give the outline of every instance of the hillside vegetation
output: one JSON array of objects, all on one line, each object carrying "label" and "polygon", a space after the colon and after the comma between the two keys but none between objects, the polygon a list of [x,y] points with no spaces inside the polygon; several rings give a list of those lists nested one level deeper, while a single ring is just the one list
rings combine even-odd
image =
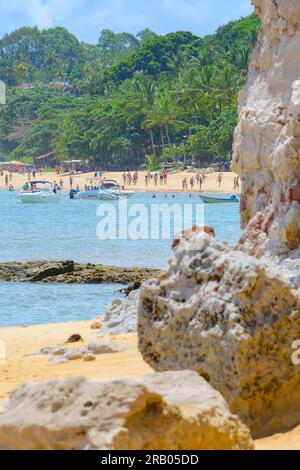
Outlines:
[{"label": "hillside vegetation", "polygon": [[8,84],[7,105],[0,110],[0,158],[30,161],[41,155],[53,152],[53,162],[74,159],[93,159],[105,168],[120,167],[137,167],[147,159],[152,168],[159,167],[161,160],[175,161],[184,154],[198,160],[210,158],[223,159],[230,157],[233,133],[237,118],[237,96],[246,79],[249,60],[260,26],[259,20],[254,14],[219,28],[216,34],[200,38],[188,32],[180,32],[159,36],[147,29],[135,36],[128,33],[114,33],[109,30],[103,30],[96,46],[80,42],[63,27],[40,31],[36,28],[22,28],[0,39],[0,78]]}]

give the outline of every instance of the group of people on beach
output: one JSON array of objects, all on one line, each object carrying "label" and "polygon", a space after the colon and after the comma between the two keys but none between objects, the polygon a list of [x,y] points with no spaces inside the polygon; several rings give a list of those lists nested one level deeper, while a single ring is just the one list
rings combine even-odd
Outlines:
[{"label": "group of people on beach", "polygon": [[[156,187],[160,183],[160,185],[167,184],[168,179],[168,175],[167,171],[151,173],[150,171],[145,174],[145,186],[148,187],[150,183],[152,183],[153,182]],[[123,184],[124,188],[127,184],[127,186],[136,185],[139,179],[139,174],[137,171],[132,174],[129,172],[124,172],[122,176]]]},{"label": "group of people on beach", "polygon": [[149,172],[145,175],[145,184],[147,188],[150,182],[154,182],[154,185],[157,186],[159,182],[160,185],[167,184],[168,180],[168,174],[165,170],[164,172],[156,173],[158,172],[153,173]]},{"label": "group of people on beach", "polygon": [[197,184],[201,192],[202,188],[202,187],[206,180],[206,174],[204,170],[202,173],[198,171],[196,174],[196,176],[191,176],[189,180],[189,182],[187,177],[184,177],[182,181],[182,188],[184,191],[189,189],[193,191],[193,190]]},{"label": "group of people on beach", "polygon": [[137,184],[139,177],[139,175],[137,171],[135,171],[132,175],[131,172],[124,172],[122,176],[123,181],[123,185],[126,186],[126,185],[131,186],[132,184],[135,185]]}]

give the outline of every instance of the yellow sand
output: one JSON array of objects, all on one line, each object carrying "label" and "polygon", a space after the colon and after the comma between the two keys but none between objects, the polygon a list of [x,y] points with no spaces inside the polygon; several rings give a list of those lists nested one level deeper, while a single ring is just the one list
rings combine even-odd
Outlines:
[{"label": "yellow sand", "polygon": [[[146,172],[139,172],[139,177],[137,185],[133,186],[133,185],[129,188],[138,191],[167,191],[169,192],[182,191],[182,181],[186,176],[189,186],[189,193],[190,191],[190,184],[189,184],[191,177],[196,176],[196,172],[182,172],[169,175],[167,184],[159,185],[155,186],[153,179],[146,187],[145,180]],[[217,178],[219,173],[212,173],[208,175],[202,189],[203,192],[219,193],[230,194],[234,192],[233,186],[234,182],[234,179],[237,175],[231,172],[223,173],[223,178],[220,188]],[[59,182],[62,177],[64,184],[64,190],[70,190],[69,174],[58,175],[54,173],[36,173],[36,179],[40,179]],[[79,185],[80,189],[84,189],[84,184],[90,184],[90,180],[94,177],[94,173],[86,173],[73,176],[73,188]],[[13,173],[11,184],[14,186],[15,190],[19,190],[28,180],[28,176],[23,174]],[[103,176],[107,179],[115,179],[119,184],[123,184],[122,172],[105,172]],[[8,172],[4,172],[4,176],[0,176],[0,188],[5,189],[5,176]],[[195,184],[194,191],[199,191],[199,186]]]},{"label": "yellow sand", "polygon": [[[152,372],[151,368],[144,362],[138,350],[137,343],[137,338],[135,334],[115,336],[97,337],[98,332],[89,328],[94,321],[84,321],[50,325],[43,325],[23,327],[0,328],[0,340],[5,342],[7,351],[6,362],[0,366],[0,400],[6,399],[13,389],[25,382],[32,381],[42,381],[52,378],[61,378],[82,375],[92,380],[108,380],[117,379],[125,376],[130,377],[138,377]],[[129,349],[123,352],[112,354],[98,355],[95,362],[84,362],[80,360],[58,365],[49,364],[47,356],[33,355],[46,346],[53,346],[64,343],[70,335],[78,333],[84,338],[84,343],[76,343],[70,346],[76,348],[81,347],[93,340],[107,340],[128,345]],[[273,436],[257,441],[255,446],[259,450],[300,450],[300,427],[289,433]]]}]

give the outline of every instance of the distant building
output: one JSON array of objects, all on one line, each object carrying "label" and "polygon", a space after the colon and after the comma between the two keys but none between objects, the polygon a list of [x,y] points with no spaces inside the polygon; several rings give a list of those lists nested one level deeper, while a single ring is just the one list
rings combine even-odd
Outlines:
[{"label": "distant building", "polygon": [[4,82],[0,80],[0,105],[5,105],[6,103],[6,87]]},{"label": "distant building", "polygon": [[34,89],[35,88],[35,84],[33,83],[23,83],[17,86],[19,87],[17,88],[25,90],[31,89]]},{"label": "distant building", "polygon": [[32,83],[32,82],[27,83],[23,83],[19,85],[18,86],[19,89],[27,90],[34,89],[37,87],[47,89],[52,89],[56,90],[63,89],[67,91],[72,91],[73,87],[69,82],[65,81],[54,81],[56,82],[51,82],[47,83],[43,82]]}]

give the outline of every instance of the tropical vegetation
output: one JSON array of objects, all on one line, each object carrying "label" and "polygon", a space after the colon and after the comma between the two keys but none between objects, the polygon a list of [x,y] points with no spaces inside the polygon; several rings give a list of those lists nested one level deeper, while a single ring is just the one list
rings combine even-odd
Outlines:
[{"label": "tropical vegetation", "polygon": [[237,119],[237,96],[246,79],[250,55],[256,42],[260,26],[259,19],[254,14],[219,28],[215,34],[200,38],[188,32],[179,32],[160,36],[146,28],[137,35],[102,30],[97,45],[82,43],[64,28],[56,28],[40,31],[36,28],[22,28],[0,39],[0,77],[7,85],[7,104],[0,109],[0,158],[30,161],[44,155],[51,155],[54,162],[76,159],[92,162],[106,168],[136,168],[143,164],[154,169],[159,169],[164,161],[174,162],[190,159],[197,161],[230,158],[233,134]]}]

